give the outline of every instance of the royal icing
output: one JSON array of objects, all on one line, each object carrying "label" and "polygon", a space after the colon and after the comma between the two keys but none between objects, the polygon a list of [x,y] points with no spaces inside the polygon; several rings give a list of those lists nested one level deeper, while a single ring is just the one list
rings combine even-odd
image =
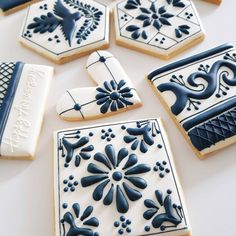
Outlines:
[{"label": "royal icing", "polygon": [[191,57],[176,62],[153,71],[148,75],[148,79],[153,83],[158,93],[163,99],[175,118],[186,133],[192,144],[199,154],[203,156],[234,142],[236,138],[236,101],[235,97],[236,89],[236,53],[234,47],[229,44],[225,44],[218,47]]},{"label": "royal icing", "polygon": [[77,88],[71,90],[67,90],[66,92],[59,101],[57,105],[57,111],[60,117],[64,119],[80,120],[87,119],[97,118],[116,113],[123,110],[140,106],[141,102],[136,91],[131,82],[128,76],[116,58],[110,53],[106,51],[96,51],[89,56],[86,68],[89,75],[97,85],[97,87]]},{"label": "royal icing", "polygon": [[86,235],[90,236],[121,235],[158,235],[169,236],[190,235],[190,228],[185,205],[166,136],[161,123],[157,118],[145,120],[131,121],[80,128],[57,131],[54,136],[55,150],[54,168],[55,178],[55,208],[56,236],[64,236]]},{"label": "royal icing", "polygon": [[19,7],[28,3],[28,4],[34,0],[1,0],[0,3],[0,10],[4,13],[13,9]]},{"label": "royal icing", "polygon": [[114,11],[115,19],[116,37],[118,44],[136,49],[164,58],[168,58],[187,47],[204,39],[204,34],[202,26],[196,10],[193,4],[190,0],[157,0],[153,1],[145,0],[124,0],[117,3]]},{"label": "royal icing", "polygon": [[92,0],[81,1],[75,0],[48,0],[34,4],[30,7],[25,20],[20,37],[20,41],[27,46],[52,59],[57,62],[62,63],[65,58],[71,57],[73,58],[77,55],[83,55],[91,51],[108,45],[109,39],[109,10],[107,6]]},{"label": "royal icing", "polygon": [[49,85],[53,74],[53,70],[52,67],[27,64],[20,62],[15,63],[1,63],[0,66],[0,157],[9,158],[27,158],[31,159],[34,155],[41,126]]}]

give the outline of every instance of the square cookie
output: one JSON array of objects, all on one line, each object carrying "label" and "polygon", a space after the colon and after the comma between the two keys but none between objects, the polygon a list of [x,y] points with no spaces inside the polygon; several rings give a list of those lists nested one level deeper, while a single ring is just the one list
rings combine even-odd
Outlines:
[{"label": "square cookie", "polygon": [[29,9],[22,28],[20,38],[21,44],[50,59],[56,63],[62,64],[88,54],[95,50],[108,48],[109,44],[109,16],[110,12],[108,6],[92,0],[83,0],[79,1],[71,0],[46,0],[32,5]]},{"label": "square cookie", "polygon": [[32,159],[35,152],[43,118],[45,105],[51,79],[53,75],[53,68],[46,66],[27,64],[20,62],[11,62],[9,63],[0,63],[0,159],[4,158],[19,159]]},{"label": "square cookie", "polygon": [[236,141],[236,53],[234,47],[228,43],[196,55],[173,63],[155,70],[148,75],[148,79],[152,84],[159,97],[186,138],[191,145],[196,154],[201,158],[205,157],[209,154],[233,143]]},{"label": "square cookie", "polygon": [[168,142],[162,123],[159,119],[149,119],[145,120],[130,121],[79,128],[57,131],[54,136],[55,154],[54,162],[55,200],[55,236],[75,236],[79,235],[94,236],[126,235],[135,236],[147,235],[180,236],[190,235],[190,228],[181,188],[179,183]]},{"label": "square cookie", "polygon": [[197,11],[191,0],[157,0],[153,1],[145,0],[123,0],[116,3],[114,10],[114,15],[116,35],[116,40],[117,44],[126,47],[146,53],[164,59],[168,59],[203,40],[205,36]]},{"label": "square cookie", "polygon": [[28,5],[38,1],[40,0],[0,0],[0,14],[7,15],[8,15],[24,8],[28,6]]}]

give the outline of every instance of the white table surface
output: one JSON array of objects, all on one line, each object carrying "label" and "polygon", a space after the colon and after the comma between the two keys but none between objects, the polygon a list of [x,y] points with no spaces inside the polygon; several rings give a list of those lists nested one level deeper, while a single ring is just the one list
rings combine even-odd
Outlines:
[{"label": "white table surface", "polygon": [[[35,53],[21,47],[17,41],[26,10],[23,10],[7,17],[0,17],[0,61],[14,61],[19,60],[30,63],[50,65],[56,69],[56,75],[52,83],[45,114],[45,118],[34,161],[0,161],[0,236],[54,236],[53,227],[53,147],[52,132],[58,129],[131,119],[161,116],[165,122],[172,146],[180,179],[184,190],[193,231],[193,236],[236,236],[236,220],[235,216],[236,204],[236,145],[227,148],[203,161],[198,160],[162,106],[144,78],[145,74],[155,68],[167,63],[156,58],[115,45],[113,28],[111,32],[111,45],[109,50],[116,56],[132,79],[143,101],[143,107],[108,118],[86,122],[67,122],[59,119],[55,110],[55,105],[57,101],[67,88],[87,86],[93,85],[86,73],[85,67],[87,56],[62,66],[56,65],[43,58]],[[191,55],[226,42],[236,43],[236,23],[235,19],[236,0],[225,0],[220,7],[200,1],[194,0],[207,34],[206,40],[202,43],[183,53],[172,60]],[[105,0],[106,4],[112,2]]]}]

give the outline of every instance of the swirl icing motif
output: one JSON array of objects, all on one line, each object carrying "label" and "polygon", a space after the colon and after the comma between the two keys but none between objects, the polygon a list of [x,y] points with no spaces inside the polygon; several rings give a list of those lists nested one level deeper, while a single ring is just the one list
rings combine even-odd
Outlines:
[{"label": "swirl icing motif", "polygon": [[67,120],[82,120],[99,118],[107,115],[111,115],[116,113],[141,106],[141,102],[135,88],[133,86],[128,76],[116,58],[110,53],[106,51],[98,51],[91,54],[88,59],[86,68],[89,75],[97,85],[97,87],[76,88],[71,90],[67,90],[63,96],[62,96],[57,105],[57,111],[60,117]]},{"label": "swirl icing motif", "polygon": [[156,0],[152,1],[146,0],[122,0],[117,2],[115,8],[114,13],[117,44],[147,53],[165,59],[172,57],[187,46],[192,46],[204,39],[204,31],[197,12],[191,0]]},{"label": "swirl icing motif", "polygon": [[[69,236],[84,235],[88,236],[119,235],[158,235],[169,236],[181,235],[186,236],[190,234],[190,227],[183,198],[165,132],[159,119],[148,119],[144,120],[130,121],[111,124],[105,124],[88,127],[83,127],[57,131],[54,136],[55,150],[54,166],[55,174],[55,222],[56,236]],[[126,143],[127,137],[132,135],[139,139],[145,139],[148,143],[144,153],[138,148],[130,148],[130,143]],[[110,137],[106,130],[116,135],[108,141],[101,138],[101,134]],[[139,143],[138,147],[143,146]]]},{"label": "swirl icing motif", "polygon": [[234,47],[228,43],[215,48],[183,60],[171,64],[153,71],[147,77],[152,83],[161,97],[169,108],[172,114],[186,133],[193,146],[201,157],[230,144],[235,141],[236,129],[236,118],[235,113],[236,101],[235,97],[236,85],[236,55]]},{"label": "swirl icing motif", "polygon": [[50,82],[53,75],[53,68],[45,66],[26,64],[19,62],[14,63],[0,63],[0,154],[1,158],[32,159],[34,155],[42,121],[43,113]]},{"label": "swirl icing motif", "polygon": [[94,50],[108,47],[109,43],[109,10],[107,6],[92,0],[85,1],[83,0],[79,1],[75,0],[46,0],[46,1],[33,4],[29,9],[21,32],[20,41],[22,44],[36,51],[57,63],[61,64],[69,61],[89,53]]}]

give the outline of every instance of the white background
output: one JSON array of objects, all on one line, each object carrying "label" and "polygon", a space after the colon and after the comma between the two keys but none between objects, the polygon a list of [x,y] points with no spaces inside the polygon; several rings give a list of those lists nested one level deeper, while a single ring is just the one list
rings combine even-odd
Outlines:
[{"label": "white background", "polygon": [[[17,41],[26,10],[23,10],[12,15],[0,18],[0,61],[14,61],[19,60],[30,63],[50,65],[56,69],[56,75],[52,83],[48,100],[43,127],[34,161],[0,161],[0,236],[53,236],[53,164],[53,147],[52,132],[58,129],[131,119],[161,116],[165,122],[175,158],[177,168],[184,191],[186,199],[194,236],[236,236],[236,230],[235,212],[236,208],[236,144],[223,150],[203,161],[198,160],[154,94],[144,77],[147,73],[156,68],[167,63],[156,58],[124,48],[115,45],[114,34],[114,29],[111,30],[111,45],[109,50],[117,57],[131,78],[139,93],[143,102],[143,107],[107,118],[88,122],[66,122],[59,119],[55,110],[55,104],[67,88],[87,86],[94,86],[86,74],[85,67],[87,56],[67,64],[60,66],[54,64],[27,49],[22,48]],[[200,52],[226,42],[236,43],[236,19],[235,14],[236,0],[225,0],[221,6],[217,6],[200,1],[194,0],[207,34],[206,40],[202,43],[183,53],[173,60]],[[107,0],[106,3],[112,2]]]}]

